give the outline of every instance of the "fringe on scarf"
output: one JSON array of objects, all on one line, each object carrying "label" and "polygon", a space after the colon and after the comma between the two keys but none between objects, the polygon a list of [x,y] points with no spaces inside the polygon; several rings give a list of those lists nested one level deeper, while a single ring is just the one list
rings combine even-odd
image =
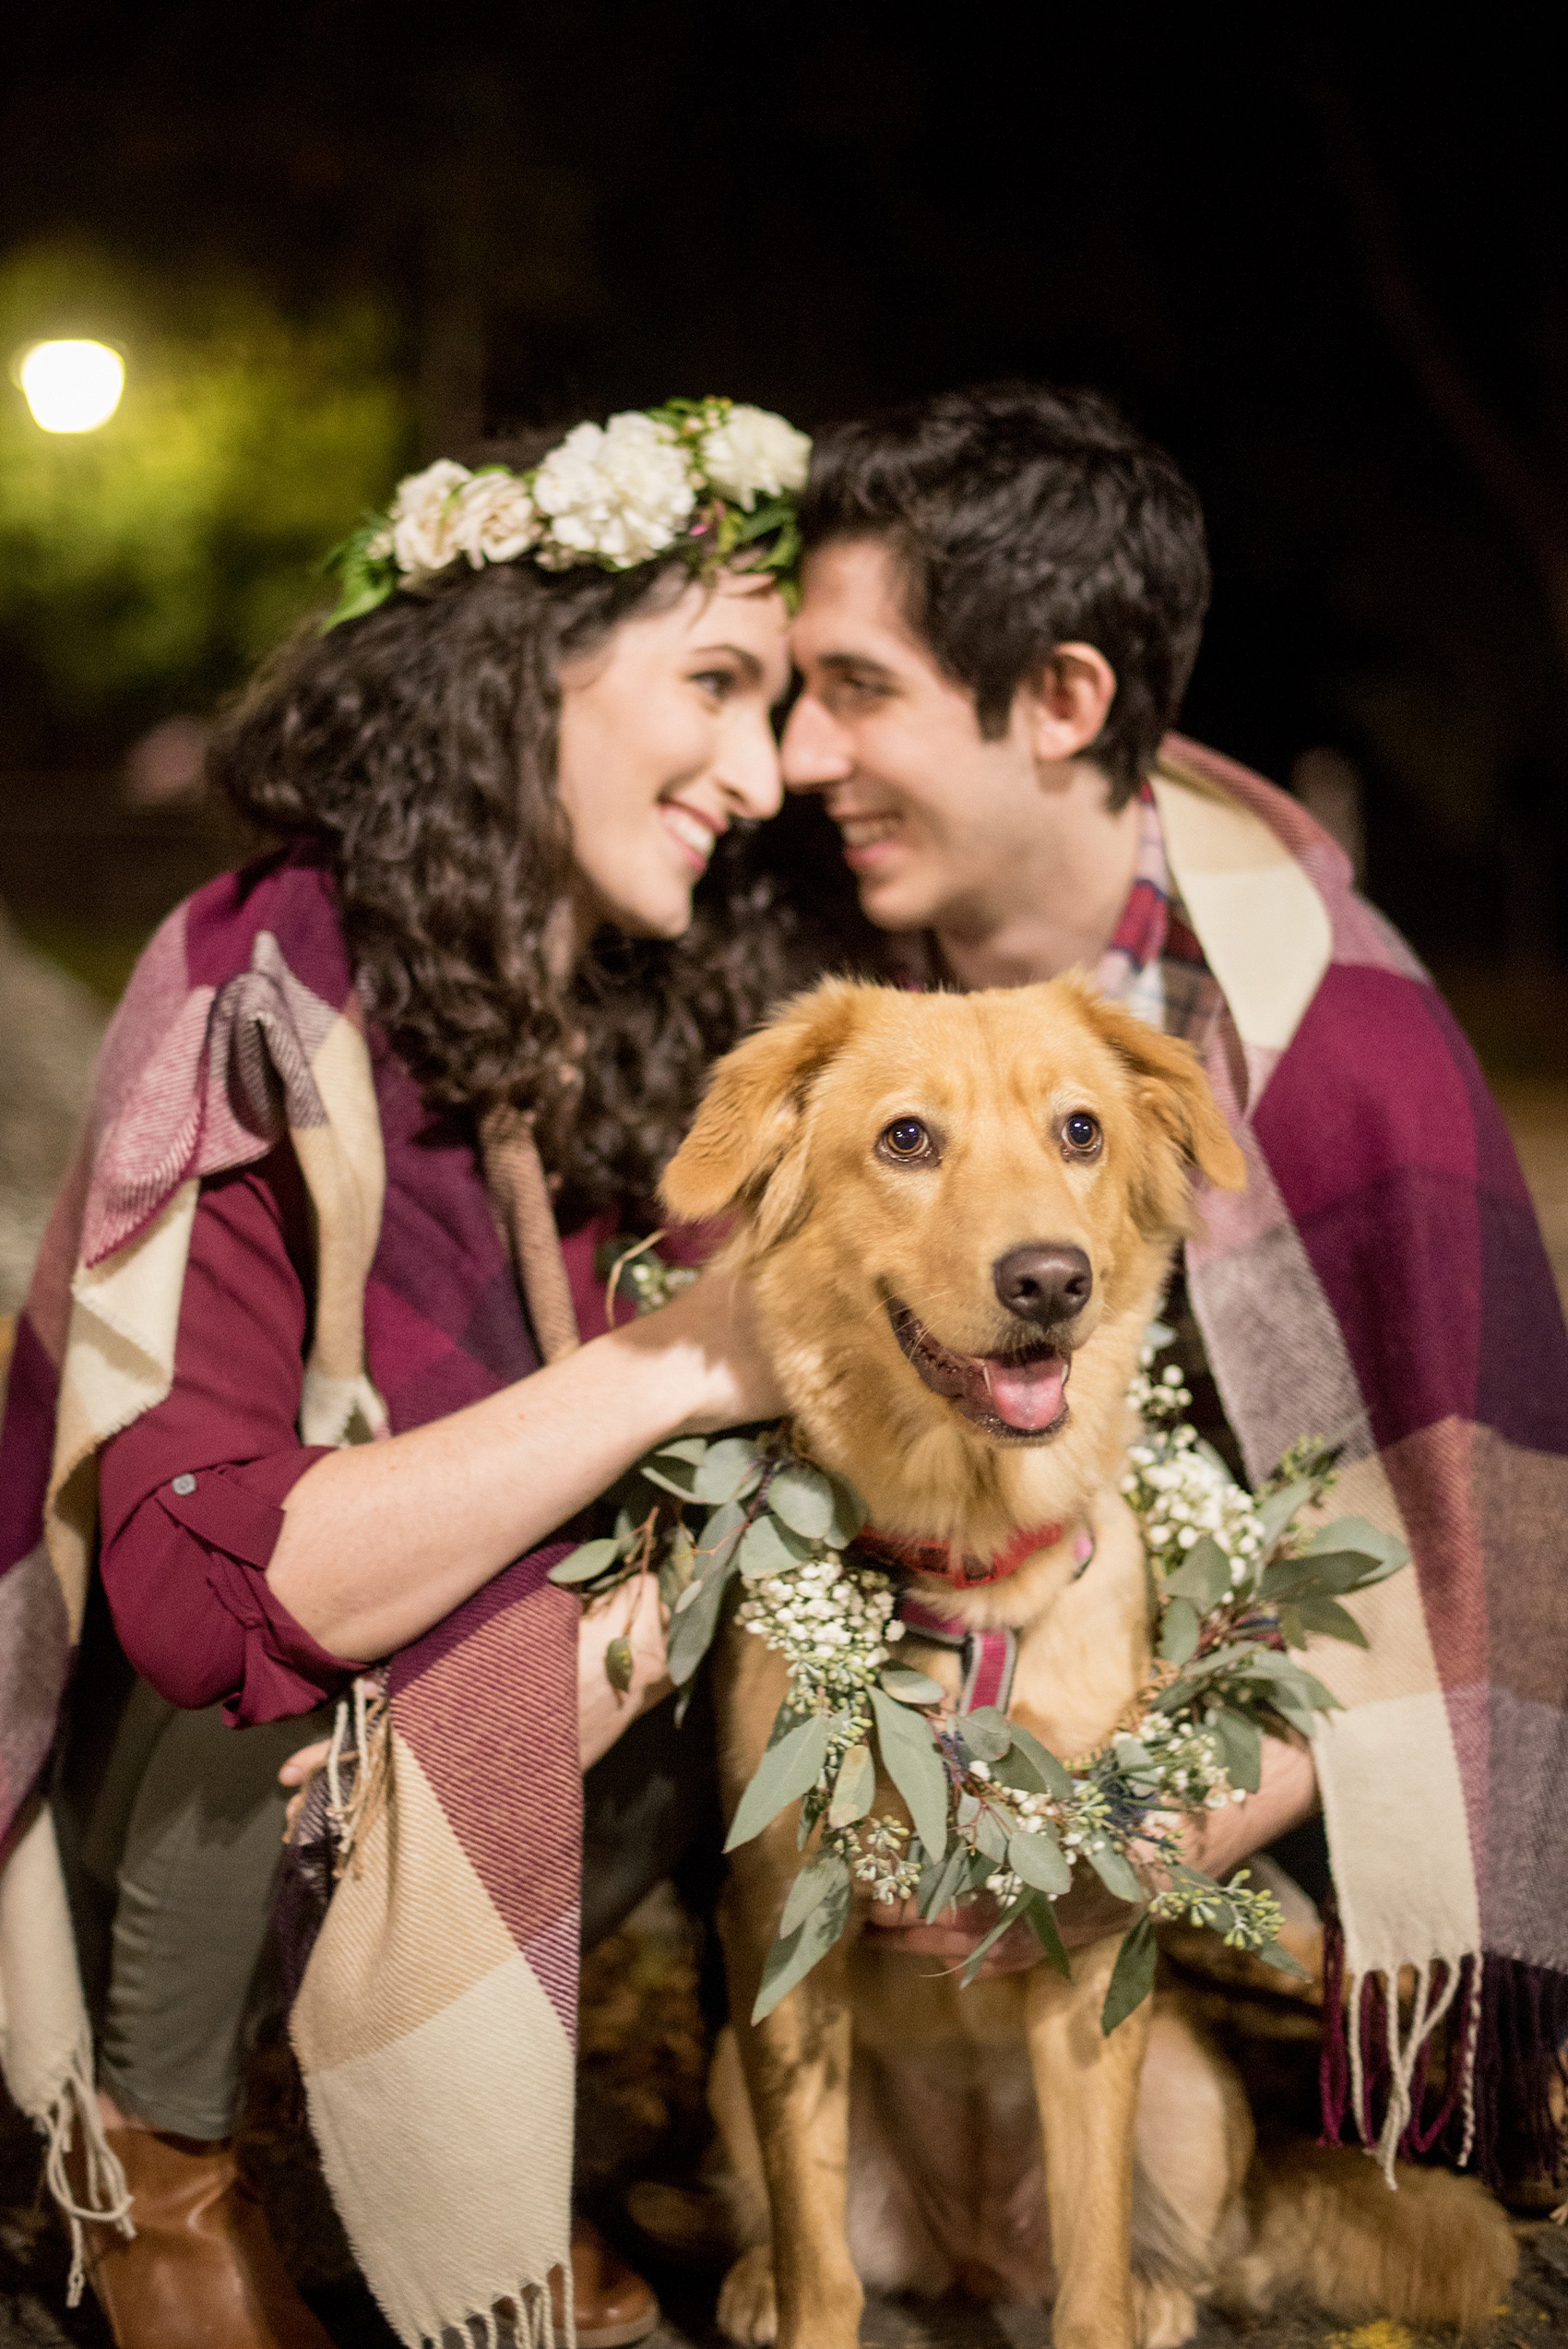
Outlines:
[{"label": "fringe on scarf", "polygon": [[[90,2048],[77,2049],[60,2091],[46,2112],[35,2116],[35,2125],[46,2140],[44,2181],[68,2227],[71,2252],[66,2305],[73,2309],[81,2302],[86,2280],[86,2224],[112,2224],[127,2240],[135,2236],[130,2189],[121,2162],[107,2142],[93,2081]],[[82,2200],[77,2200],[66,2164],[79,2126],[82,2150]]]},{"label": "fringe on scarf", "polygon": [[390,1775],[390,1720],[385,1674],[361,1675],[337,1706],[327,1763],[306,1787],[303,1807],[286,1845],[273,1912],[274,1931],[282,1963],[286,1996],[290,2006],[297,1996],[335,1886],[385,1805]]},{"label": "fringe on scarf", "polygon": [[529,2283],[483,2315],[471,2315],[461,2327],[444,2327],[439,2342],[426,2336],[425,2349],[576,2349],[576,2340],[572,2272],[569,2259],[559,2271],[563,2277],[563,2309],[561,2322],[556,2321],[552,2293],[548,2283]]},{"label": "fringe on scarf", "polygon": [[1401,1997],[1401,1977],[1379,1972],[1347,1977],[1342,1928],[1331,1907],[1324,1916],[1324,2034],[1319,2066],[1324,2144],[1344,2144],[1348,2125],[1393,2188],[1396,2160],[1446,2159],[1495,2188],[1526,2174],[1554,2180],[1562,2175],[1568,2144],[1552,2090],[1568,2091],[1568,1976],[1494,1955],[1472,1953],[1453,1965],[1441,1961],[1405,1970],[1414,1986]]}]

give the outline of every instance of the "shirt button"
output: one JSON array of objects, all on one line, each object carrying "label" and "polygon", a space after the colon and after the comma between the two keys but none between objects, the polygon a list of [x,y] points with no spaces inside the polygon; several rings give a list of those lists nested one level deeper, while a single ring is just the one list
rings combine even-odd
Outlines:
[{"label": "shirt button", "polygon": [[196,1490],[196,1479],[194,1474],[187,1473],[176,1476],[172,1482],[172,1491],[177,1496],[187,1496]]}]

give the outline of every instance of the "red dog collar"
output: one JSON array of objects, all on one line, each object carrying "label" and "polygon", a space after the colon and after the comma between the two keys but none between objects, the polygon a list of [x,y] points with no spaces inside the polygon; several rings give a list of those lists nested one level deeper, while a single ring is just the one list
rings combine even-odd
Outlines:
[{"label": "red dog collar", "polygon": [[[956,1556],[950,1544],[885,1534],[867,1525],[857,1537],[857,1547],[878,1563],[906,1571],[933,1576],[962,1589],[997,1582],[1016,1572],[1031,1555],[1060,1544],[1066,1529],[1060,1523],[1049,1523],[1018,1531],[1009,1543],[986,1560],[967,1553]],[[1079,1562],[1081,1568],[1092,1555],[1093,1540],[1086,1532],[1079,1543],[1087,1544]]]}]

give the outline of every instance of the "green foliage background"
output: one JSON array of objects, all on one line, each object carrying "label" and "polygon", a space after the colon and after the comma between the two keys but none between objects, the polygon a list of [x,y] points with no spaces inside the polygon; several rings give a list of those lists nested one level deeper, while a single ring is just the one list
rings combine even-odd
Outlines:
[{"label": "green foliage background", "polygon": [[383,504],[411,447],[409,402],[387,321],[363,299],[292,316],[259,286],[183,284],[177,292],[89,250],[55,244],[14,254],[0,263],[0,354],[8,368],[30,343],[57,334],[93,335],[118,344],[126,359],[126,388],[116,416],[94,434],[53,435],[37,426],[12,378],[0,379],[0,656],[8,674],[6,700],[38,701],[47,729],[119,738],[170,709],[205,710],[310,608],[330,601],[319,561],[368,506]]}]

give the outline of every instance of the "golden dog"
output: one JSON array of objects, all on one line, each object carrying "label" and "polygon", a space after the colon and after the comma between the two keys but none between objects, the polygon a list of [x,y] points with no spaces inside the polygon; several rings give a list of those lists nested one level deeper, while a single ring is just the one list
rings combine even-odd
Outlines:
[{"label": "golden dog", "polygon": [[[749,1270],[768,1343],[802,1447],[861,1490],[879,1534],[934,1544],[941,1573],[916,1573],[916,1588],[973,1628],[1008,1624],[1020,1641],[1010,1710],[1060,1757],[1083,1755],[1105,1741],[1149,1674],[1150,1605],[1138,1532],[1119,1488],[1129,1416],[1124,1399],[1178,1240],[1193,1222],[1192,1173],[1236,1188],[1244,1167],[1192,1052],[1070,980],[1013,991],[927,997],[836,981],[798,1000],[723,1061],[665,1186],[675,1214],[734,1219],[729,1258]],[[1070,1985],[1047,1966],[982,1979],[969,1989],[872,1933],[849,1938],[757,2028],[746,2021],[798,1857],[794,1810],[733,1854],[720,1918],[740,2051],[721,2045],[713,2086],[748,2248],[726,2279],[719,2319],[731,2339],[794,2349],[847,2349],[857,2341],[864,2280],[881,2287],[1053,2299],[1058,2349],[1160,2349],[1189,2338],[1202,2296],[1260,2310],[1289,2286],[1338,2313],[1470,2322],[1495,2303],[1515,2264],[1506,2220],[1479,2187],[1435,2172],[1405,2172],[1396,2196],[1360,2155],[1304,2152],[1284,2170],[1253,2164],[1252,2125],[1237,2081],[1173,2007],[1148,2003],[1105,2037],[1099,2017],[1120,1934],[1076,1950]],[[782,1659],[732,1627],[716,1651],[723,1786],[731,1811],[755,1769],[784,1689]],[[957,1691],[952,1651],[908,1640],[909,1661]]]}]

